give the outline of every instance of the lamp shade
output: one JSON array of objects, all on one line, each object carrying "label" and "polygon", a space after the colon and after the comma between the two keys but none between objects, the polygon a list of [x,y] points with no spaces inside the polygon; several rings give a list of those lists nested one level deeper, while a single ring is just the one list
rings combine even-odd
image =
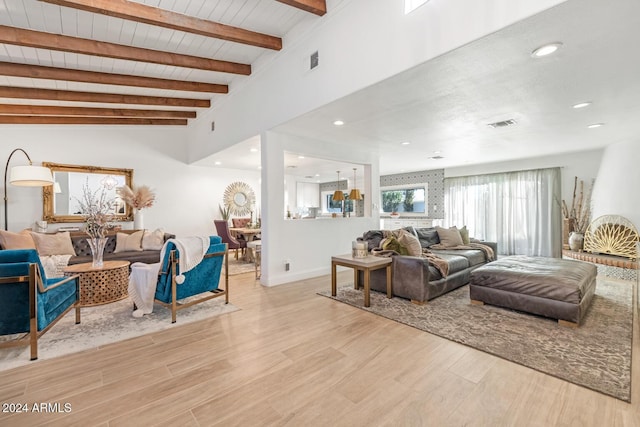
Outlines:
[{"label": "lamp shade", "polygon": [[54,183],[53,177],[50,169],[46,167],[29,165],[17,166],[12,167],[10,175],[10,184],[18,186],[47,186]]},{"label": "lamp shade", "polygon": [[333,195],[332,198],[333,201],[344,201],[345,199],[343,191],[339,190],[335,190]]},{"label": "lamp shade", "polygon": [[351,200],[361,200],[361,194],[359,189],[355,189],[355,188],[350,191],[349,198]]}]

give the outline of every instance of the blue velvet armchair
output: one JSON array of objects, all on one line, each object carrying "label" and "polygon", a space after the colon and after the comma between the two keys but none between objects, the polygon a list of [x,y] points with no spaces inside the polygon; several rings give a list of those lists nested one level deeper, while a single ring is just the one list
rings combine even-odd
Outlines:
[{"label": "blue velvet armchair", "polygon": [[[228,284],[228,245],[218,236],[210,236],[210,245],[202,261],[192,269],[184,273],[184,282],[179,285],[176,279],[180,275],[179,254],[174,243],[169,241],[165,250],[165,254],[162,260],[155,295],[155,300],[172,310],[172,323],[176,323],[176,311],[217,297],[225,296],[225,303],[229,303]],[[224,267],[224,290],[219,287],[223,263]],[[183,299],[194,296],[204,294],[201,298],[194,298],[186,302],[177,302]]]},{"label": "blue velvet armchair", "polygon": [[[0,335],[11,335],[24,334],[8,341],[0,343],[0,347],[9,347],[25,345],[31,345],[30,357],[32,361],[38,358],[37,340],[43,334],[70,310],[76,306],[79,294],[79,282],[77,276],[47,279],[36,250],[32,249],[24,250],[0,250]],[[76,324],[80,322],[80,312],[76,308]]]}]

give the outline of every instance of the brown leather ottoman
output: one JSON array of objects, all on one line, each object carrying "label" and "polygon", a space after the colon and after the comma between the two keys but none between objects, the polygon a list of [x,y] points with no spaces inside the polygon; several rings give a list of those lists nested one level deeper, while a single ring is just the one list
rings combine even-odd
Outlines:
[{"label": "brown leather ottoman", "polygon": [[561,324],[575,327],[579,325],[590,304],[595,291],[597,270],[594,265],[586,262],[553,258],[518,256],[509,256],[489,263],[476,269],[471,273],[470,288],[470,299],[473,304],[489,304],[513,309],[556,319]]}]

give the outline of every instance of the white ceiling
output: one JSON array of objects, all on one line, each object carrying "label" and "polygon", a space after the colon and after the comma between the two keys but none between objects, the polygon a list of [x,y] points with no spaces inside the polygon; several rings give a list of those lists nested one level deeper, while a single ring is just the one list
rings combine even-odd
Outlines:
[{"label": "white ceiling", "polygon": [[[252,64],[264,55],[273,55],[275,51],[136,22],[55,5],[35,0],[0,0],[0,24],[15,27],[156,50],[248,64]],[[219,84],[228,84],[230,93],[245,76],[194,69],[33,48],[0,43],[0,61],[110,73]],[[136,2],[190,16],[280,37],[299,24],[321,18],[311,14],[273,0],[131,0]],[[16,77],[0,76],[0,85],[66,90],[189,98],[212,99],[212,106],[223,94],[155,89]],[[0,98],[1,103],[19,103],[80,106],[77,102],[20,100]],[[93,103],[91,107],[127,107],[116,104],[105,104]]]},{"label": "white ceiling", "polygon": [[[276,128],[280,132],[338,143],[357,145],[365,149],[379,151],[381,156],[380,172],[384,174],[451,167],[597,149],[616,142],[638,138],[640,130],[640,56],[637,44],[640,39],[640,2],[636,0],[618,0],[607,2],[596,0],[570,0],[558,6],[384,81],[311,112]],[[529,54],[544,43],[561,41],[564,45],[556,54],[535,60]],[[494,129],[488,123],[515,118],[516,126]],[[592,105],[583,109],[573,109],[572,104],[591,100]],[[347,122],[342,128],[331,125],[337,117]],[[587,129],[591,123],[605,123],[601,128]],[[436,155],[444,156],[441,160],[428,159]],[[230,157],[226,167],[234,167]],[[411,145],[400,145],[409,140]],[[302,176],[309,171],[300,170]]]}]

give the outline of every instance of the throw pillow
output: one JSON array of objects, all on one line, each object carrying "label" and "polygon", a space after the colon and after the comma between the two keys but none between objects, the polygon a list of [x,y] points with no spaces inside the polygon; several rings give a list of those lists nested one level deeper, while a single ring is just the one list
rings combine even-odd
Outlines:
[{"label": "throw pillow", "polygon": [[420,242],[417,237],[410,233],[404,230],[400,230],[401,232],[397,239],[399,243],[406,251],[407,255],[414,256],[421,256],[422,252],[422,248]]},{"label": "throw pillow", "polygon": [[142,251],[142,238],[145,230],[140,230],[130,234],[124,233],[116,233],[116,247],[114,253],[124,252],[131,251]]},{"label": "throw pillow", "polygon": [[430,227],[426,228],[415,228],[415,231],[420,242],[423,248],[428,248],[432,245],[440,243],[437,231],[434,227]]},{"label": "throw pillow", "polygon": [[0,244],[3,249],[36,249],[35,243],[31,235],[30,231],[24,230],[19,233],[10,232],[8,231],[0,230]]},{"label": "throw pillow", "polygon": [[157,229],[153,231],[145,230],[142,239],[142,250],[161,250],[164,244],[164,235],[165,233],[163,229]]},{"label": "throw pillow", "polygon": [[76,255],[69,232],[64,232],[53,234],[45,234],[32,232],[31,235],[35,244],[39,256],[64,255],[70,255],[74,256]]},{"label": "throw pillow", "polygon": [[461,238],[460,231],[455,226],[448,229],[436,226],[436,228],[440,241],[441,245],[447,247],[451,247],[463,245],[462,236]]},{"label": "throw pillow", "polygon": [[408,255],[407,250],[400,243],[395,237],[390,237],[385,239],[381,242],[381,246],[383,250],[390,250],[395,252],[401,255]]},{"label": "throw pillow", "polygon": [[469,231],[465,224],[459,231],[464,245],[468,245],[470,242]]}]

